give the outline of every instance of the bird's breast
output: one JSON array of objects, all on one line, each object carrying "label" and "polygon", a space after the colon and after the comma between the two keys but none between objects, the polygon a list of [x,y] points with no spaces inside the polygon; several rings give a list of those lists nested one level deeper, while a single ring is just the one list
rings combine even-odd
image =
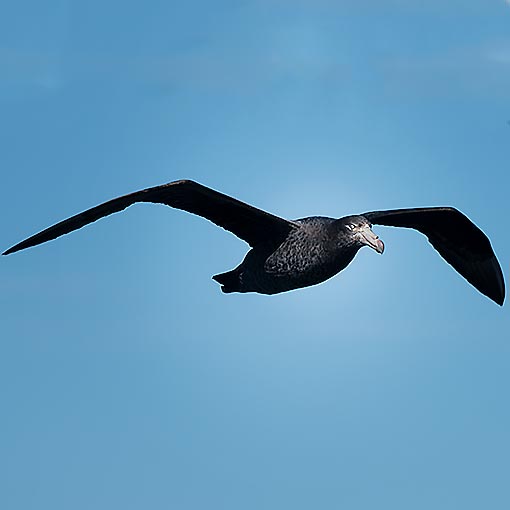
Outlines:
[{"label": "bird's breast", "polygon": [[358,249],[357,247],[340,247],[326,230],[321,231],[301,229],[294,233],[265,260],[264,269],[269,274],[295,281],[300,286],[315,284],[325,280],[336,274],[347,266],[354,257]]}]

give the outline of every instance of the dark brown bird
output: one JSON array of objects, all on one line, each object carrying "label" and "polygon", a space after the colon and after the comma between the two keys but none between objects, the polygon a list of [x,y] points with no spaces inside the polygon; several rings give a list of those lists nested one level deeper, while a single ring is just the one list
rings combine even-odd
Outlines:
[{"label": "dark brown bird", "polygon": [[274,294],[320,283],[335,275],[348,265],[361,247],[368,246],[383,254],[384,244],[371,230],[372,224],[412,228],[426,235],[429,241],[442,257],[479,291],[500,305],[504,303],[505,289],[502,271],[487,236],[462,213],[451,207],[414,208],[371,212],[339,218],[311,217],[290,221],[273,215],[192,181],[181,180],[139,191],[113,199],[58,223],[34,235],[5,251],[5,255],[51,240],[78,229],[103,217],[120,211],[137,202],[147,202],[163,204],[199,215],[226,229],[248,243],[252,248],[237,268],[212,277],[221,284],[222,292],[257,292],[263,294]]}]

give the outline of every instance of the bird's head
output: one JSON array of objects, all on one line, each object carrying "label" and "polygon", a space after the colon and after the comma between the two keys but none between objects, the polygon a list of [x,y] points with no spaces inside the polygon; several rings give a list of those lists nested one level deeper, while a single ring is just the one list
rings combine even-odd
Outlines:
[{"label": "bird's head", "polygon": [[368,246],[377,252],[382,254],[384,250],[384,243],[379,238],[371,229],[371,223],[363,216],[355,216],[346,217],[339,220],[341,233],[343,236],[347,236],[360,247],[364,246]]}]

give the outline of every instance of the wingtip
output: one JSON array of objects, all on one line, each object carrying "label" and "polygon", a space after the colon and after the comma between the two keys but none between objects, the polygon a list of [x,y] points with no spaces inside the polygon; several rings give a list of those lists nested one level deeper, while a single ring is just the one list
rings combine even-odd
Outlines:
[{"label": "wingtip", "polygon": [[19,250],[18,245],[16,245],[12,247],[3,252],[1,255],[4,256],[11,254]]},{"label": "wingtip", "polygon": [[22,243],[15,245],[5,251],[1,254],[2,256],[9,255],[18,251],[22,250],[25,247],[21,245]]},{"label": "wingtip", "polygon": [[499,276],[498,281],[498,287],[494,300],[498,305],[503,306],[505,299],[506,291],[504,278],[503,273],[499,264],[496,259],[497,268],[497,272]]},{"label": "wingtip", "polygon": [[503,306],[505,299],[505,292],[504,288],[497,292],[487,293],[486,295],[494,302],[500,306]]}]

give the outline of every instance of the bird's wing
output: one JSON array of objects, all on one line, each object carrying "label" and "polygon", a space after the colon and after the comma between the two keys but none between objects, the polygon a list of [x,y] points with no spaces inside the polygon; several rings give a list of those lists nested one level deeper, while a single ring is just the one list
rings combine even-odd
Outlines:
[{"label": "bird's wing", "polygon": [[371,223],[390,226],[413,228],[421,232],[427,236],[429,241],[442,257],[476,288],[482,293],[499,304],[503,305],[505,294],[505,286],[502,271],[488,238],[478,227],[459,211],[450,207],[433,207],[429,208],[400,209],[384,211],[374,211],[363,214]]},{"label": "bird's wing", "polygon": [[6,255],[33,246],[43,243],[78,229],[103,217],[123,210],[133,204],[139,202],[147,202],[163,204],[190,212],[203,217],[234,234],[248,243],[252,247],[262,243],[281,243],[292,229],[296,227],[294,223],[268,213],[197,183],[189,180],[179,180],[162,185],[145,189],[113,199],[62,221],[32,236],[9,249],[2,254]]}]

